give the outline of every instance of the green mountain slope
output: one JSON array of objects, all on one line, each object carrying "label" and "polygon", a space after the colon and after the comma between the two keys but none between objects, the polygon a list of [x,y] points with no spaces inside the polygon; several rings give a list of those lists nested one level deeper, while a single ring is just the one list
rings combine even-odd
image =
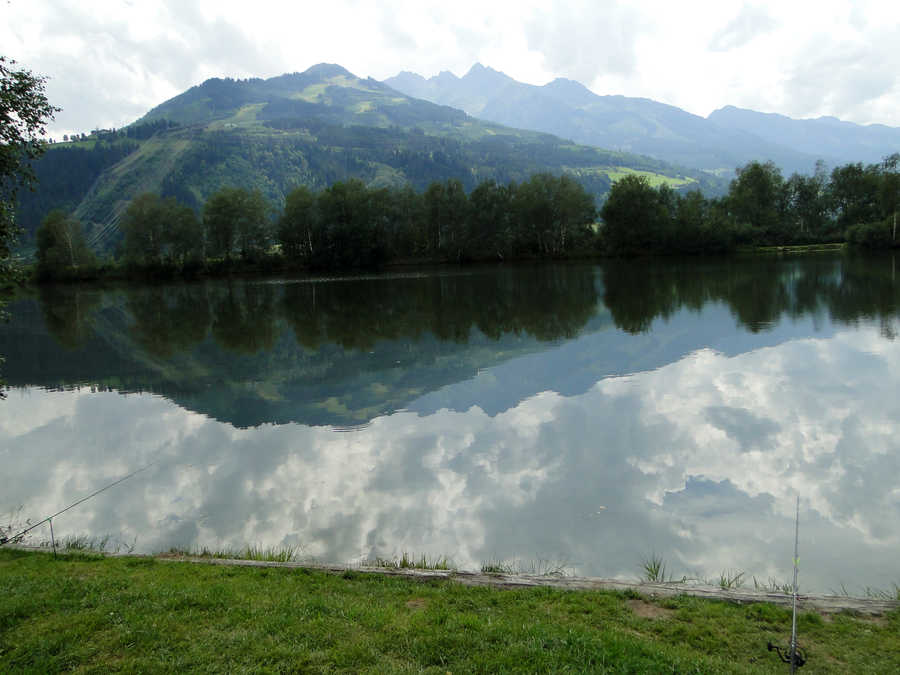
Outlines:
[{"label": "green mountain slope", "polygon": [[[419,191],[435,180],[459,178],[468,190],[487,178],[500,182],[521,181],[538,171],[568,172],[601,199],[617,176],[636,171],[676,186],[698,186],[714,192],[723,184],[708,174],[675,167],[655,159],[579,145],[544,133],[517,130],[475,119],[456,109],[412,98],[372,79],[363,80],[337,65],[321,64],[306,71],[262,80],[209,80],[160,105],[123,131],[97,134],[85,142],[54,145],[38,163],[39,191],[23,200],[20,223],[32,234],[44,212],[55,206],[68,207],[88,226],[89,239],[96,248],[110,248],[118,239],[117,221],[129,201],[146,190],[174,196],[198,209],[209,195],[225,185],[259,188],[276,207],[293,187],[303,184],[317,189],[355,176],[374,186],[410,184]],[[76,148],[82,153],[104,153],[81,178],[78,189],[63,189],[67,176],[65,151]],[[128,150],[123,158],[108,148]]]}]

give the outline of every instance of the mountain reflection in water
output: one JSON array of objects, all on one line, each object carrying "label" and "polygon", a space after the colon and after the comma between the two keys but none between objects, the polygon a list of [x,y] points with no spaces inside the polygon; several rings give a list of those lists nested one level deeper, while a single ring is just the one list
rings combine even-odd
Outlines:
[{"label": "mountain reflection in water", "polygon": [[111,490],[67,514],[57,526],[67,533],[112,533],[148,551],[178,546],[301,545],[309,556],[340,562],[407,552],[449,556],[464,568],[503,558],[566,560],[581,574],[637,576],[640,560],[655,552],[665,557],[673,574],[711,577],[737,567],[764,581],[790,577],[793,497],[801,494],[801,582],[806,591],[900,583],[896,560],[900,554],[897,425],[900,348],[894,339],[898,296],[891,259],[816,257],[797,260],[662,261],[518,268],[352,281],[226,282],[133,289],[42,288],[40,298],[20,298],[10,306],[14,319],[0,334],[9,397],[0,406],[0,450],[8,478],[0,508],[37,519],[151,460],[157,463],[126,486]]}]

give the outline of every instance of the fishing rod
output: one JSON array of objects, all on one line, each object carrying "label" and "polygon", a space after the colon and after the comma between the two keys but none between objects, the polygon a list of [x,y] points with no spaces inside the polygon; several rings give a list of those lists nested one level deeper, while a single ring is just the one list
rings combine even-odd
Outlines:
[{"label": "fishing rod", "polygon": [[795,533],[795,543],[793,563],[794,567],[792,601],[792,632],[789,650],[785,650],[769,642],[767,646],[769,651],[776,651],[782,661],[790,664],[792,675],[796,672],[796,668],[803,666],[807,661],[806,655],[797,642],[797,607],[799,558],[798,554],[799,534],[799,507],[800,499],[798,494],[796,504]]},{"label": "fishing rod", "polygon": [[16,534],[9,537],[0,537],[0,546],[17,541],[26,534],[32,530],[45,523],[49,523],[51,530],[51,539],[53,539],[52,528],[52,519],[109,489],[127,480],[141,472],[151,467],[155,462],[150,463],[128,474],[84,497],[55,513],[33,524]]}]

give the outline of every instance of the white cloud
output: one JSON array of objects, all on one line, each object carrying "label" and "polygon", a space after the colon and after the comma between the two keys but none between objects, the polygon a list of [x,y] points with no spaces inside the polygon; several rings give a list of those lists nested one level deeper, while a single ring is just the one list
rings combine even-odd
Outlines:
[{"label": "white cloud", "polygon": [[763,8],[749,4],[744,4],[737,16],[714,35],[709,45],[709,49],[714,52],[727,51],[747,45],[755,38],[770,31],[778,25]]},{"label": "white cloud", "polygon": [[449,4],[397,0],[377,4],[350,0],[292,5],[266,0],[255,2],[192,0],[155,3],[58,0],[10,0],[0,30],[3,53],[50,79],[48,94],[62,108],[52,133],[126,124],[156,104],[211,76],[262,77],[303,70],[317,62],[337,62],[359,75],[383,79],[406,69],[428,76],[447,70],[463,75],[476,60],[529,83],[542,84],[557,76],[580,80],[598,92],[650,97],[702,115],[728,104],[798,116],[834,115],[860,123],[880,122],[900,126],[899,4],[851,1],[722,3],[703,0],[681,4],[661,1],[594,3],[578,0],[550,5],[536,0],[490,3],[462,0]]},{"label": "white cloud", "polygon": [[587,83],[594,81],[598,76],[609,73],[622,77],[631,77],[637,68],[636,37],[642,30],[642,17],[630,3],[611,2],[601,3],[586,1],[573,3],[561,8],[557,5],[537,11],[528,18],[524,26],[530,48],[542,55],[548,70],[561,76]]}]

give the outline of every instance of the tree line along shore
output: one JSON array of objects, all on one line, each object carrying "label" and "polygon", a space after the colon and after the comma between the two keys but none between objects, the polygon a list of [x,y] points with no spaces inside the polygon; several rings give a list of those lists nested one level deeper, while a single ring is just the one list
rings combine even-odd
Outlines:
[{"label": "tree line along shore", "polygon": [[827,172],[820,162],[812,175],[793,174],[787,180],[773,163],[752,162],[737,170],[725,196],[709,198],[697,191],[677,192],[664,183],[654,187],[644,175],[627,175],[615,183],[599,211],[592,196],[571,176],[540,173],[521,183],[482,182],[467,194],[460,179],[433,182],[421,193],[410,187],[371,187],[356,179],[336,183],[316,193],[303,185],[290,192],[279,210],[267,202],[260,191],[236,187],[221,188],[207,199],[199,213],[173,198],[146,192],[130,202],[118,223],[123,236],[115,251],[100,259],[87,243],[82,223],[63,210],[50,211],[37,231],[34,276],[37,281],[90,279],[110,277],[168,278],[248,272],[337,271],[380,268],[391,263],[544,260],[653,254],[716,254],[748,247],[846,243],[874,249],[895,247],[897,210],[900,203],[900,154],[893,154],[877,165],[847,164]]}]

